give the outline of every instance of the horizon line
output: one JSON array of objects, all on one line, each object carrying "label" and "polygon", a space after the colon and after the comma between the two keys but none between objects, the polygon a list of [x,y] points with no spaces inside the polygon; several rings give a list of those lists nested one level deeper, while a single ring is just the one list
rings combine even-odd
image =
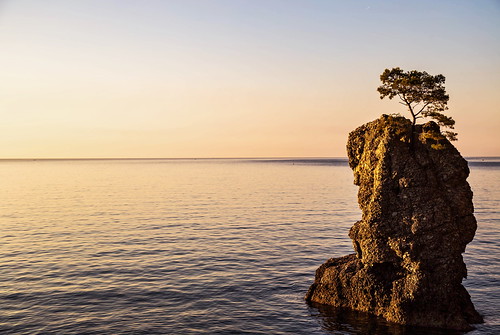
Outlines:
[{"label": "horizon line", "polygon": [[[0,161],[71,161],[69,160],[78,161],[119,160],[234,160],[238,159],[243,160],[268,160],[272,159],[283,160],[348,160],[347,156],[328,157],[308,156],[304,157],[292,156],[271,156],[247,157],[241,156],[243,157],[65,157],[53,158],[55,157],[47,158],[0,158]],[[464,159],[500,159],[500,156],[463,156]]]},{"label": "horizon line", "polygon": [[236,156],[234,157],[57,157],[39,158],[35,157],[29,158],[0,158],[0,161],[12,161],[31,160],[29,161],[38,160],[105,160],[203,160],[246,159],[314,159],[348,159],[348,156],[329,157],[321,156],[323,157],[311,156],[300,157],[296,156],[264,156],[248,157],[242,156],[240,157]]}]

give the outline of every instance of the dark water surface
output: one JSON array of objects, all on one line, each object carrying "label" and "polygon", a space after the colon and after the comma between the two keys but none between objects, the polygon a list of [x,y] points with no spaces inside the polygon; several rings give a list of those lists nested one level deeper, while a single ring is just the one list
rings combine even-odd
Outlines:
[{"label": "dark water surface", "polygon": [[[353,253],[347,234],[351,225],[360,218],[351,172],[344,160],[291,160],[180,160],[0,161],[0,333],[5,334],[451,334],[455,333],[396,326],[363,314],[306,305],[302,298],[313,280],[315,269],[328,258]],[[498,159],[471,159],[471,178],[479,228],[465,255],[469,276],[464,282],[479,312],[485,316],[487,322],[468,334],[500,334],[500,271],[499,260],[500,165]]]}]

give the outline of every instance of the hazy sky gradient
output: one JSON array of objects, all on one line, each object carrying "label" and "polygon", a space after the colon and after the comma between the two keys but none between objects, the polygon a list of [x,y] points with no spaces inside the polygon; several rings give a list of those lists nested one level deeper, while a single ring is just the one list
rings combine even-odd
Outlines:
[{"label": "hazy sky gradient", "polygon": [[237,0],[182,0],[176,1],[86,0],[0,1],[0,61],[2,68],[0,79],[0,158],[155,157],[344,157],[348,132],[383,113],[406,112],[396,101],[380,100],[377,91],[381,71],[395,66],[444,74],[450,99],[448,114],[456,120],[460,140],[455,144],[464,156],[500,155],[500,0],[387,1]]}]

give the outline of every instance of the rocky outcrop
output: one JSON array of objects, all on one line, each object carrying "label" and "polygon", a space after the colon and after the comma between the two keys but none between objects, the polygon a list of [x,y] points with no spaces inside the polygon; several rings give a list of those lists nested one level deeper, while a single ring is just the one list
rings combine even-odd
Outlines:
[{"label": "rocky outcrop", "polygon": [[439,127],[433,122],[416,126],[413,133],[410,121],[402,117],[384,115],[379,119],[364,125],[350,133],[347,148],[350,166],[354,173],[354,183],[359,186],[358,200],[362,213],[362,219],[353,225],[349,233],[356,253],[339,258],[331,258],[317,269],[315,279],[306,296],[307,301],[367,312],[383,317],[389,321],[401,324],[464,330],[472,329],[470,324],[482,322],[482,318],[475,309],[466,290],[461,283],[467,272],[462,256],[466,246],[473,238],[477,227],[473,213],[472,192],[466,180],[469,173],[467,162],[450,142],[440,135]]}]

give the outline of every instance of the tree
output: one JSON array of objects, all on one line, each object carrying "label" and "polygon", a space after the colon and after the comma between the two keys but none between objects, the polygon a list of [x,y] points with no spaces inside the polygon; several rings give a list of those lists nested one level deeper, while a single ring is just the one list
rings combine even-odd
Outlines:
[{"label": "tree", "polygon": [[[380,79],[383,84],[376,89],[380,94],[381,99],[387,97],[392,100],[396,96],[401,100],[398,102],[407,107],[412,117],[412,130],[414,131],[417,119],[428,117],[436,120],[439,125],[453,129],[455,122],[452,118],[441,113],[448,109],[447,105],[449,98],[444,86],[445,81],[445,77],[441,74],[433,76],[424,71],[422,72],[414,70],[405,72],[398,67],[391,69],[387,69],[381,74]],[[450,140],[456,140],[457,133],[450,131],[441,132]]]}]

